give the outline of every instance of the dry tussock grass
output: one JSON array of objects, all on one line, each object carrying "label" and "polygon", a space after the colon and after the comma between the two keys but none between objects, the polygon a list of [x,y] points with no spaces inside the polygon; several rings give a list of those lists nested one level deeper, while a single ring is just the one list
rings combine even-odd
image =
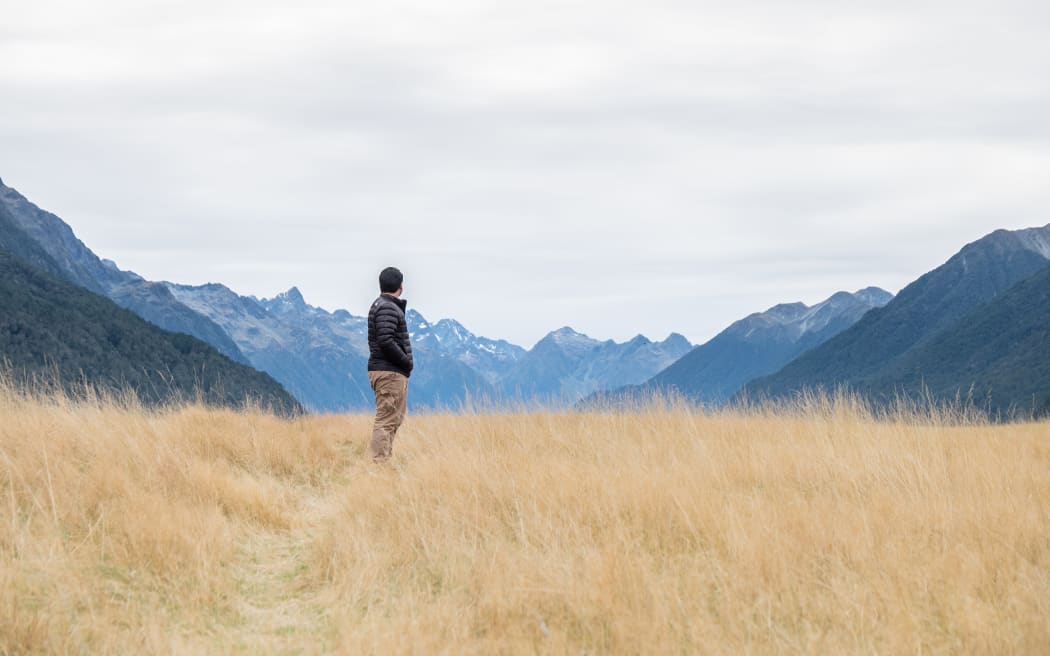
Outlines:
[{"label": "dry tussock grass", "polygon": [[376,469],[366,456],[371,417],[359,415],[278,419],[265,414],[186,406],[150,411],[126,399],[70,400],[59,395],[27,396],[0,385],[0,653],[1048,653],[1050,642],[1050,424],[989,425],[960,416],[903,416],[877,421],[854,401],[810,399],[795,410],[700,413],[679,406],[626,413],[470,413],[409,416],[398,438],[394,468]]}]

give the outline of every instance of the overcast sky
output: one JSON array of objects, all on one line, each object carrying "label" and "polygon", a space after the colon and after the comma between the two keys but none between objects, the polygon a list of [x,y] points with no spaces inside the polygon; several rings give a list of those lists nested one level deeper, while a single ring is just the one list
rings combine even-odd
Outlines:
[{"label": "overcast sky", "polygon": [[784,301],[818,302],[835,291],[877,285],[894,292],[987,231],[1050,223],[1050,4],[1044,0],[814,1],[441,0],[315,3],[198,1],[3,2],[0,30],[0,177],[38,204],[64,218],[93,251],[147,277],[192,284],[222,282],[241,293],[269,297],[296,284],[311,304],[363,314],[375,294],[378,270],[393,263],[406,273],[405,298],[428,318],[455,317],[476,333],[531,345],[548,331],[568,324],[597,338],[664,337],[673,330],[702,342],[739,317]]}]

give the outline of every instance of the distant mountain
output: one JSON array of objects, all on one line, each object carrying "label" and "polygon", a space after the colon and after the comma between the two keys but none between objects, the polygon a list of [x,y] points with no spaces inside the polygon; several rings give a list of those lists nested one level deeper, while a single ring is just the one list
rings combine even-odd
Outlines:
[{"label": "distant mountain", "polygon": [[868,393],[882,399],[900,393],[916,399],[928,395],[940,401],[970,398],[974,404],[1000,416],[1050,415],[1050,264],[1033,276],[1025,279],[964,316],[947,329],[905,353],[868,382]]},{"label": "distant mountain", "polygon": [[[295,289],[270,301],[241,296],[220,283],[194,286],[163,283],[177,301],[219,325],[232,339],[252,365],[277,379],[311,411],[338,410],[363,406],[372,394],[364,371],[365,357],[359,349],[351,348],[346,336],[361,332],[352,317],[341,321],[318,309],[307,306]],[[326,325],[327,332],[318,329],[318,323]]]},{"label": "distant mountain", "polygon": [[[691,347],[685,338],[675,334],[664,343],[654,344],[640,336],[623,345],[595,340],[566,329],[552,333],[529,351],[508,342],[477,336],[452,318],[432,323],[411,306],[406,314],[415,360],[408,402],[412,408],[457,408],[467,397],[481,401],[505,401],[520,396],[547,398],[563,393],[572,399],[595,389],[603,389],[644,378],[681,355]],[[221,326],[255,367],[272,374],[314,411],[345,411],[371,408],[373,400],[365,369],[368,355],[366,319],[342,310],[332,312],[307,304],[299,290],[294,287],[270,300],[242,297],[222,285],[189,286],[164,283],[177,300]],[[555,344],[556,355],[548,352],[548,344]]]},{"label": "distant mountain", "polygon": [[[164,283],[180,302],[214,321],[226,331],[253,365],[277,378],[311,410],[329,412],[367,409],[375,402],[367,374],[367,318],[355,316],[344,310],[332,312],[307,304],[298,287],[293,287],[271,299],[240,296],[221,284],[192,286]],[[415,361],[408,403],[413,408],[455,406],[469,394],[492,395],[492,388],[482,375],[459,358],[442,352],[439,341],[428,333],[429,323],[416,311],[408,310],[409,330],[422,336],[413,339]],[[471,341],[465,338],[457,349],[469,354]],[[462,329],[461,334],[481,343],[489,342]]]},{"label": "distant mountain", "polygon": [[855,323],[870,310],[885,305],[894,297],[889,292],[872,287],[854,293],[840,292],[811,307],[801,303],[782,304],[739,320],[711,340],[695,348],[643,384],[626,387],[588,399],[588,403],[616,401],[625,398],[643,397],[651,392],[673,390],[690,400],[706,404],[721,404],[728,400],[747,382],[757,377],[775,372],[800,354],[826,341]]},{"label": "distant mountain", "polygon": [[120,270],[115,264],[99,258],[75,236],[71,228],[57,216],[42,210],[12,188],[0,182],[0,207],[4,208],[12,221],[37,248],[50,258],[49,271],[74,284],[107,297],[160,327],[170,331],[187,333],[208,342],[233,360],[247,364],[247,360],[226,333],[217,325],[178,302],[163,285],[145,280],[133,272]]},{"label": "distant mountain", "polygon": [[802,303],[782,304],[761,313],[753,314],[735,323],[708,342],[698,347],[654,377],[650,382],[657,388],[674,387],[686,396],[705,403],[724,403],[748,381],[757,377],[775,372],[799,355],[823,343],[854,324],[869,311],[887,304],[894,296],[888,292],[872,287],[853,293],[839,292],[811,307]]},{"label": "distant mountain", "polygon": [[[299,290],[294,287],[287,292],[269,300],[264,299],[260,302],[272,313],[282,318],[300,335],[309,336],[311,347],[319,357],[308,358],[313,366],[306,373],[323,375],[333,369],[345,380],[353,380],[355,389],[360,391],[358,397],[335,395],[328,404],[318,408],[327,411],[371,408],[374,401],[367,374],[368,345],[367,340],[367,318],[355,316],[342,309],[332,313],[306,304]],[[490,394],[492,389],[480,374],[461,361],[413,340],[414,365],[408,400],[409,406],[416,409],[455,406],[469,394]],[[418,312],[410,309],[406,315],[410,333],[419,330],[421,325],[429,325]],[[353,406],[347,403],[348,397],[354,400]]]},{"label": "distant mountain", "polygon": [[588,359],[580,374],[580,378],[584,383],[581,392],[597,389],[612,389],[634,383],[647,377],[674,362],[692,349],[693,345],[680,333],[671,333],[663,342],[653,342],[641,334],[624,343],[604,341]]},{"label": "distant mountain", "polygon": [[[900,292],[895,299],[882,308],[872,310],[852,327],[794,360],[777,373],[751,382],[742,391],[749,397],[781,397],[805,389],[848,387],[863,393],[881,390],[901,372],[921,360],[912,360],[909,351],[925,347],[929,341],[999,295],[1047,266],[1050,259],[1050,230],[1049,226],[1018,231],[999,230],[967,246],[941,266],[926,274]],[[955,357],[967,357],[964,352]]]},{"label": "distant mountain", "polygon": [[454,319],[442,319],[432,325],[420,314],[413,309],[409,309],[406,315],[413,348],[435,353],[454,359],[476,371],[491,385],[497,385],[501,378],[506,375],[525,354],[525,349],[504,340],[495,340],[475,335]]},{"label": "distant mountain", "polygon": [[[28,263],[4,249],[0,249],[0,367],[16,381],[58,383],[68,392],[76,394],[84,381],[105,390],[132,389],[146,405],[199,397],[208,403],[239,407],[250,399],[283,415],[302,412],[300,404],[269,376],[231,360],[203,341],[184,334],[165,331],[102,296],[72,284]],[[0,234],[3,230],[7,217],[0,216]]]},{"label": "distant mountain", "polygon": [[[341,310],[332,313],[307,305],[296,287],[270,300],[241,296],[221,284],[194,286],[149,281],[96,256],[60,218],[39,208],[0,180],[0,207],[12,228],[5,233],[0,227],[0,241],[52,274],[88,290],[102,294],[162,328],[199,337],[233,359],[270,373],[313,410],[338,411],[371,407],[373,399],[366,372],[367,349],[365,319]],[[476,342],[478,349],[464,341],[456,353],[447,352],[453,345],[436,350],[423,347],[417,357],[409,403],[414,406],[456,405],[467,393],[493,395],[491,379],[505,371],[524,350],[502,341],[478,338],[458,326],[460,332]],[[455,332],[451,323],[438,321],[436,336],[442,337]]]},{"label": "distant mountain", "polygon": [[662,342],[653,342],[640,335],[624,343],[595,340],[566,326],[548,334],[520,359],[502,381],[503,398],[530,400],[558,404],[571,404],[592,392],[611,389],[625,385],[642,382],[689,351],[691,345],[686,338],[678,334],[672,334]]},{"label": "distant mountain", "polygon": [[567,326],[550,333],[543,338],[515,365],[502,382],[508,397],[516,398],[562,398],[575,396],[577,392],[572,377],[574,373],[583,363],[588,354],[599,346],[599,341],[579,333]]},{"label": "distant mountain", "polygon": [[[365,319],[341,309],[331,312],[307,304],[296,287],[269,300],[243,296],[218,283],[196,286],[150,281],[94,255],[60,218],[37,207],[0,181],[0,204],[18,230],[4,239],[38,265],[72,283],[105,296],[164,329],[195,335],[231,358],[271,374],[313,411],[363,410],[372,407],[373,399],[366,372],[367,348]],[[623,344],[600,342],[570,330],[554,332],[530,351],[505,341],[479,337],[451,318],[432,324],[412,308],[407,315],[416,358],[409,395],[410,407],[455,407],[466,398],[504,399],[519,391],[529,398],[574,399],[592,391],[643,381],[678,358],[692,346],[678,334],[656,344],[641,336]]]}]

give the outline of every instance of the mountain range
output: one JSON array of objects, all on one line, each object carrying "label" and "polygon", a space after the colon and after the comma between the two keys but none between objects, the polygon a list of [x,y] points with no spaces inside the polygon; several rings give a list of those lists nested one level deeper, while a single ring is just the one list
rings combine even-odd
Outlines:
[{"label": "mountain range", "polygon": [[1050,226],[1015,231],[998,230],[962,248],[956,255],[903,289],[891,302],[866,314],[856,324],[794,360],[774,374],[753,380],[744,387],[740,396],[784,398],[808,389],[849,388],[876,402],[887,402],[901,395],[927,397],[943,401],[957,397],[973,397],[976,402],[995,414],[1039,412],[1050,400],[1050,349],[1044,317],[1050,262]]},{"label": "mountain range", "polygon": [[654,393],[673,390],[688,400],[706,405],[719,405],[725,403],[746,383],[758,377],[776,372],[799,355],[824,342],[851,326],[870,310],[885,305],[894,295],[879,288],[871,287],[853,293],[839,292],[812,307],[802,303],[781,304],[759,313],[755,313],[735,322],[708,342],[698,346],[641,385],[627,386],[586,398],[581,405],[589,406],[640,400]]},{"label": "mountain range", "polygon": [[163,329],[193,335],[212,345],[232,359],[244,364],[248,363],[232,339],[217,325],[183,305],[173,298],[164,285],[145,280],[133,272],[120,270],[113,262],[102,260],[77,238],[70,226],[56,216],[39,208],[0,180],[0,205],[6,209],[11,220],[37,248],[47,255],[55,267],[52,273],[59,274],[67,281],[108,298]]},{"label": "mountain range", "polygon": [[[640,347],[639,338],[621,344],[611,341],[601,342],[567,329],[553,331],[530,351],[506,341],[477,336],[453,319],[442,319],[433,324],[413,308],[405,313],[415,358],[409,401],[413,408],[456,408],[468,398],[481,404],[523,400],[555,401],[549,390],[566,390],[571,400],[594,389],[619,385],[624,381],[643,381],[691,348],[686,338],[674,334],[663,343]],[[369,408],[373,402],[366,371],[368,352],[366,319],[343,310],[331,312],[308,304],[295,286],[271,299],[240,296],[223,285],[188,286],[164,283],[177,300],[221,326],[253,365],[272,374],[315,411],[340,411]],[[577,348],[560,348],[565,330],[577,335]]]},{"label": "mountain range", "polygon": [[56,385],[71,395],[85,394],[84,383],[107,392],[133,391],[147,406],[198,398],[206,403],[240,407],[251,401],[285,415],[298,414],[304,408],[270,376],[226,357],[210,344],[186,334],[163,330],[110,300],[67,279],[68,263],[55,260],[42,246],[19,227],[6,206],[0,202],[0,359],[4,375],[19,383],[44,387]]},{"label": "mountain range", "polygon": [[[193,286],[146,279],[94,254],[58,216],[41,209],[0,180],[0,206],[5,207],[22,236],[52,268],[52,272],[85,289],[104,296],[165,330],[192,335],[206,342],[231,359],[270,374],[311,411],[335,411],[370,409],[373,400],[365,369],[368,355],[366,319],[344,310],[329,311],[308,304],[296,287],[269,299],[244,296],[219,283]],[[643,381],[688,351],[692,344],[676,333],[658,344],[640,336],[624,343],[595,340],[565,328],[551,333],[530,350],[501,340],[479,337],[451,318],[431,323],[413,308],[406,315],[416,358],[408,404],[414,408],[455,408],[469,398],[493,403],[535,399],[550,403],[560,398],[570,401],[587,392]]]},{"label": "mountain range", "polygon": [[691,349],[691,343],[683,336],[674,332],[662,342],[653,342],[641,335],[621,344],[610,341],[599,341],[577,332],[569,327],[563,327],[547,335],[517,363],[504,380],[504,391],[509,398],[529,399],[547,405],[561,405],[572,404],[591,393],[641,382],[672,363]]},{"label": "mountain range", "polygon": [[[550,332],[530,349],[474,334],[452,318],[432,323],[412,307],[406,315],[416,357],[408,403],[414,408],[454,409],[468,400],[494,404],[530,402],[562,406],[585,405],[672,390],[706,406],[759,398],[788,398],[805,390],[849,388],[880,404],[901,396],[941,399],[969,398],[998,417],[1050,412],[1050,349],[1046,328],[1050,258],[1050,226],[1017,231],[999,230],[964,247],[958,254],[903,289],[896,297],[878,287],[837,293],[815,306],[789,302],[740,319],[711,340],[695,348],[677,332],[657,343],[641,335],[622,343],[596,340],[566,326]],[[149,322],[107,333],[86,325],[77,335],[58,338],[41,328],[39,344],[27,343],[25,331],[8,330],[6,343],[29,370],[64,339],[79,340],[83,353],[106,359],[100,336],[139,332],[143,325],[160,332],[127,340],[137,348],[105,373],[90,358],[66,357],[69,372],[75,364],[109,379],[128,378],[130,369],[196,371],[176,354],[202,356],[237,382],[238,395],[254,385],[277,405],[325,412],[370,409],[373,400],[365,369],[368,355],[366,320],[345,310],[330,311],[308,304],[296,286],[271,298],[244,296],[217,282],[195,286],[148,280],[95,255],[60,218],[39,208],[0,180],[0,247],[7,276],[5,292],[24,305],[7,307],[30,325],[61,314],[66,322],[127,322],[112,312],[120,307]],[[72,286],[97,300],[70,303],[82,314],[63,314],[54,308],[59,290],[79,299]],[[151,339],[169,342],[156,348],[163,361],[134,359]]]}]

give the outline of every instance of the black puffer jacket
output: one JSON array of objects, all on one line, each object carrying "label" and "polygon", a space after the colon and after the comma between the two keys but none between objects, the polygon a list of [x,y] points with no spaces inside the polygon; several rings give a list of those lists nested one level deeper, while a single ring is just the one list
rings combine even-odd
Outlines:
[{"label": "black puffer jacket", "polygon": [[413,367],[413,359],[411,345],[405,317],[405,309],[407,301],[382,293],[372,304],[368,316],[368,339],[370,355],[367,366],[367,371],[394,371],[409,376]]}]

